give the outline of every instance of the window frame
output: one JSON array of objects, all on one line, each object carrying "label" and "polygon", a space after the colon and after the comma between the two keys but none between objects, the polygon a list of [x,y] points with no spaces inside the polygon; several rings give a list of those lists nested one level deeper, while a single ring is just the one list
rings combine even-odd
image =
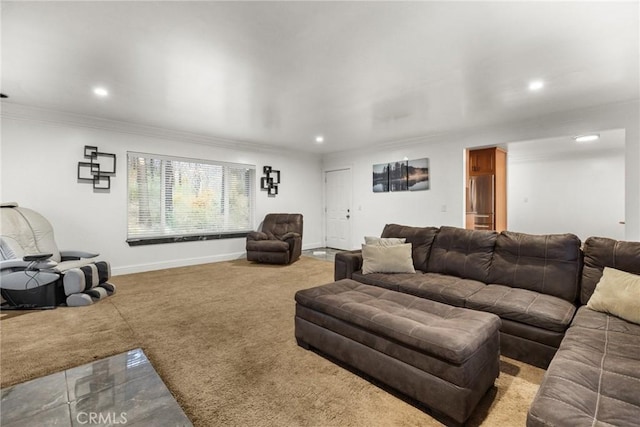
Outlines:
[{"label": "window frame", "polygon": [[[223,239],[244,238],[255,229],[256,193],[256,165],[250,164],[228,162],[206,159],[192,158],[158,154],[138,152],[134,151],[127,151],[127,192],[126,190],[127,226],[126,243],[130,246],[136,246],[182,242],[216,240]],[[136,158],[144,157],[142,158],[164,161],[171,161],[200,164],[228,167],[233,167],[239,169],[246,169],[251,171],[251,175],[249,185],[249,201],[250,205],[249,210],[249,230],[245,231],[240,231],[192,233],[169,235],[143,236],[139,237],[130,237],[129,222],[130,188],[130,171],[129,166],[131,157]],[[162,188],[165,188],[163,183]]]}]

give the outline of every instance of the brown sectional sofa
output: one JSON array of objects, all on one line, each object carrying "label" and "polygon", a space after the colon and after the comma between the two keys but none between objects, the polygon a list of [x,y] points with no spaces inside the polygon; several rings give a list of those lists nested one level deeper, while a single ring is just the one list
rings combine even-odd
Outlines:
[{"label": "brown sectional sofa", "polygon": [[[583,305],[578,310],[561,344],[546,373],[540,388],[528,413],[527,426],[572,425],[596,425],[637,426],[640,422],[640,325],[629,322],[615,316],[595,311]],[[640,242],[622,242],[604,238],[592,237],[586,240],[584,247],[584,267],[582,276],[580,302],[586,305],[593,293],[605,266],[640,275]]]},{"label": "brown sectional sofa", "polygon": [[411,227],[391,224],[384,227],[382,237],[403,237],[412,245],[415,274],[360,273],[362,259],[360,251],[338,253],[335,262],[335,279],[351,278],[362,283],[378,286],[457,306],[490,312],[501,317],[501,353],[537,366],[546,367],[553,357],[575,312],[582,264],[579,238],[571,234],[536,236],[520,233],[467,230],[453,227]]},{"label": "brown sectional sofa", "polygon": [[640,326],[611,315],[591,310],[586,305],[602,275],[603,268],[608,267],[640,275],[640,242],[623,242],[594,236],[586,240],[584,247],[576,236],[571,234],[541,235],[537,236],[505,231],[500,233],[468,230],[451,227],[412,227],[390,224],[384,227],[381,237],[404,237],[411,245],[416,274],[361,273],[362,257],[359,250],[337,253],[335,263],[335,280],[350,278],[359,282],[461,307],[493,313],[501,317],[500,350],[503,355],[548,369],[542,384],[528,414],[527,426],[572,425],[637,425],[640,418]]}]

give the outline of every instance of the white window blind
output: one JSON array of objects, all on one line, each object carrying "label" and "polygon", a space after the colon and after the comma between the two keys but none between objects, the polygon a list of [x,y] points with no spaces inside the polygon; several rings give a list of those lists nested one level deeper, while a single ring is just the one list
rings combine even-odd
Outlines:
[{"label": "white window blind", "polygon": [[255,166],[128,152],[127,156],[128,166],[128,242],[162,238],[173,238],[168,241],[179,241],[179,238],[213,236],[222,237],[226,234],[236,234],[253,230],[255,173]]}]

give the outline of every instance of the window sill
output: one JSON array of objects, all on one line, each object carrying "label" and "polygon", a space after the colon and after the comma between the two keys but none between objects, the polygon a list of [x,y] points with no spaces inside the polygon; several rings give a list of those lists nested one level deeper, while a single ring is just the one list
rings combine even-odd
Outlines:
[{"label": "window sill", "polygon": [[245,238],[250,232],[239,232],[237,233],[230,233],[210,234],[183,236],[157,237],[133,239],[127,239],[128,246],[137,246],[161,244],[185,242],[203,241],[224,239]]}]

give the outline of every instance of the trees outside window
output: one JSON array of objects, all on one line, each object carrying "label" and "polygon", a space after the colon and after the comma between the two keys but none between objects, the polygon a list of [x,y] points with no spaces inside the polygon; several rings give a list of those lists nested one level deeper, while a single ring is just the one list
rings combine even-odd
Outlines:
[{"label": "trees outside window", "polygon": [[128,239],[136,239],[234,233],[249,231],[253,230],[254,189],[255,185],[255,166],[200,160],[186,159],[155,155],[128,152]]}]

